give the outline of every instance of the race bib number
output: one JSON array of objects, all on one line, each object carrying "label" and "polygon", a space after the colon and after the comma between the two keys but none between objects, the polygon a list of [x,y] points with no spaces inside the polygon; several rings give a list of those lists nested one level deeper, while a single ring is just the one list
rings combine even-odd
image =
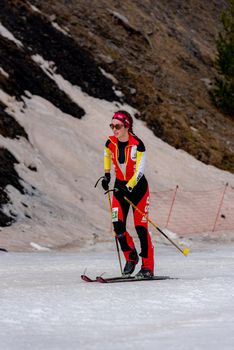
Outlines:
[{"label": "race bib number", "polygon": [[118,208],[112,208],[112,222],[117,222],[118,220]]}]

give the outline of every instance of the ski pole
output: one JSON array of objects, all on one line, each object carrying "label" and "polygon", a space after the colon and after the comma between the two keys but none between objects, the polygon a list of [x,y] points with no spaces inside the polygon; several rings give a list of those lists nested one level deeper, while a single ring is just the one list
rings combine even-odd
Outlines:
[{"label": "ski pole", "polygon": [[[115,235],[115,240],[116,246],[118,257],[120,268],[121,274],[123,274],[122,264],[120,254],[119,245],[118,240],[116,236],[116,232]],[[112,207],[111,203],[110,192],[108,192],[108,198],[110,210],[111,218],[112,220]],[[114,231],[115,233],[114,228],[113,222],[112,221],[113,232]]]},{"label": "ski pole", "polygon": [[[116,234],[114,230],[114,228],[113,221],[112,224],[113,230],[115,234],[115,239],[116,247],[118,258],[120,268],[121,276],[123,273],[122,263],[121,261],[119,245],[118,240]],[[111,199],[110,194],[108,189],[108,198],[109,206],[111,217],[112,220],[112,210]],[[104,176],[103,176],[99,178],[96,183],[94,187],[96,188],[99,182],[103,177],[104,179]]]},{"label": "ski pole", "polygon": [[[155,228],[156,229],[168,240],[185,256],[187,256],[190,251],[190,249],[189,248],[185,248],[183,249],[178,245],[159,228],[148,216],[144,213],[130,200],[125,196],[124,195],[124,199],[136,210],[143,216],[144,216],[147,221],[152,224]],[[113,189],[105,192],[105,194],[115,190]]]},{"label": "ski pole", "polygon": [[143,216],[144,216],[146,220],[154,226],[159,232],[175,246],[178,250],[186,256],[187,256],[190,250],[188,249],[190,248],[185,248],[183,249],[177,245],[174,241],[163,232],[154,222],[133,203],[125,196],[124,195],[124,199],[136,210]]}]

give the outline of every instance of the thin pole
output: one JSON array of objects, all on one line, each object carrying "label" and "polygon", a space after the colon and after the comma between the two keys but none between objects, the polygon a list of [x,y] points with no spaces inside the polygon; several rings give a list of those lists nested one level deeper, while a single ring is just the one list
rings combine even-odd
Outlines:
[{"label": "thin pole", "polygon": [[[115,240],[116,246],[118,257],[120,268],[121,275],[123,274],[122,261],[121,263],[120,251],[118,242],[116,234],[114,230],[114,225],[112,221],[112,210],[111,199],[110,195],[109,190],[104,194],[108,193],[109,208],[110,210],[111,219],[113,230],[115,234]],[[96,188],[100,180],[104,178],[104,176],[101,176],[97,181],[94,187]]]},{"label": "thin pole", "polygon": [[144,213],[135,205],[125,196],[124,195],[124,199],[136,210],[143,216],[144,216],[146,220],[154,226],[163,236],[167,239],[182,253],[186,256],[187,256],[190,250],[188,249],[190,248],[185,248],[183,249],[179,247],[176,243],[163,232],[150,218]]},{"label": "thin pole", "polygon": [[212,231],[213,233],[215,230],[216,226],[220,212],[223,204],[224,198],[228,185],[228,183],[226,183],[223,191],[219,206],[216,217]]},{"label": "thin pole", "polygon": [[176,188],[174,192],[174,196],[173,197],[171,206],[169,212],[167,221],[166,226],[167,229],[169,223],[172,211],[175,201],[177,193],[178,187],[180,186],[176,185]]},{"label": "thin pole", "polygon": [[[122,263],[121,261],[120,252],[118,240],[116,236],[116,232],[115,235],[115,240],[116,246],[118,257],[120,268],[121,276],[123,273]],[[108,192],[108,198],[110,211],[111,217],[112,219],[112,208],[111,201],[110,192]],[[114,231],[114,226],[112,221],[112,226]]]}]

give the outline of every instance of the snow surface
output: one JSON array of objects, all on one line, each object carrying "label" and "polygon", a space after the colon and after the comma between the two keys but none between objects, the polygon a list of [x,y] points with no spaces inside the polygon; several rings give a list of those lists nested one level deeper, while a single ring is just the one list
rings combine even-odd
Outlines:
[{"label": "snow surface", "polygon": [[108,253],[102,253],[97,250],[92,252],[69,253],[0,253],[0,274],[1,278],[0,291],[1,302],[0,329],[1,349],[8,350],[74,350],[78,349],[87,350],[154,349],[203,350],[232,350],[234,345],[234,247],[222,246],[212,246],[194,249],[187,259],[172,247],[158,245],[156,252],[156,270],[158,275],[168,275],[177,279],[171,280],[112,284],[86,283],[79,278],[86,268],[89,275],[94,276],[105,271],[107,276],[119,274],[116,252],[107,247]]}]

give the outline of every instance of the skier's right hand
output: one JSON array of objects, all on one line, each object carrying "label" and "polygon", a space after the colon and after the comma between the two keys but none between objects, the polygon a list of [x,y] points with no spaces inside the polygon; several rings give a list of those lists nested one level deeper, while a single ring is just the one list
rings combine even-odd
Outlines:
[{"label": "skier's right hand", "polygon": [[109,188],[109,182],[110,184],[111,177],[110,173],[105,173],[105,174],[102,180],[102,186],[105,191],[107,191]]}]

